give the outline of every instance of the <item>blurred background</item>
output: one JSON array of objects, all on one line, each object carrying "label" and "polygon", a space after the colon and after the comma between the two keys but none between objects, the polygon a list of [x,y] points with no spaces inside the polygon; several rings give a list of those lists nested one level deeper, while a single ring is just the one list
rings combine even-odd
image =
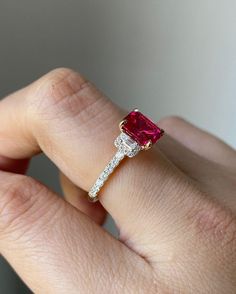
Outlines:
[{"label": "blurred background", "polygon": [[[0,0],[0,98],[34,80],[50,70],[61,66],[74,68],[84,74],[117,103],[129,109],[136,106],[155,120],[167,115],[178,114],[223,139],[236,148],[236,0],[145,0],[85,0],[42,0],[38,1],[30,0]],[[42,155],[35,158],[32,162],[29,173],[44,182],[55,190],[60,192],[56,168]],[[2,258],[0,262],[0,294],[30,293]],[[107,226],[110,231],[114,232],[114,227],[110,221]]]}]

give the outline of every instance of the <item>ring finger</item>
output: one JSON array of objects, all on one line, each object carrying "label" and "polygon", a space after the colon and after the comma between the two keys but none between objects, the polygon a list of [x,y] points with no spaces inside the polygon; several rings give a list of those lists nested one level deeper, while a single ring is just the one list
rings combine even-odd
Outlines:
[{"label": "ring finger", "polygon": [[[45,152],[48,157],[53,160],[62,172],[76,185],[85,191],[89,190],[102,170],[115,152],[113,141],[118,134],[118,125],[124,115],[124,111],[119,108],[80,75],[68,69],[59,69],[48,74],[28,87],[17,92],[0,102],[1,141],[0,148],[0,154],[13,158],[22,158],[29,157],[41,151]],[[192,189],[186,177],[154,147],[151,151],[141,153],[133,159],[125,161],[103,188],[100,199],[101,203],[112,216],[120,229],[122,238],[143,255],[146,251],[144,240],[155,238],[155,241],[166,238],[166,234],[175,233],[181,225],[179,220],[184,221],[189,210],[190,203],[193,206],[199,201],[190,197]],[[154,213],[157,217],[153,218]],[[184,202],[189,204],[183,205]]]}]

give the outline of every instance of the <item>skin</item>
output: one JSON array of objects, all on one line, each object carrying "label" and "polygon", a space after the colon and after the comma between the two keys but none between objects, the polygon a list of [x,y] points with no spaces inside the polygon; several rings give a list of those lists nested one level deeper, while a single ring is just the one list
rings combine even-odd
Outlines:
[{"label": "skin", "polygon": [[[69,69],[55,69],[30,85],[8,96],[0,102],[0,252],[9,262],[34,293],[192,293],[235,293],[236,289],[236,152],[220,140],[177,117],[164,118],[157,124],[166,131],[166,135],[151,149],[123,162],[103,188],[100,194],[100,201],[95,204],[89,203],[86,198],[87,192],[116,150],[112,143],[118,134],[118,123],[126,113],[106,97],[81,75]],[[43,151],[59,168],[65,199],[61,198],[41,183],[25,175],[30,158]],[[120,234],[118,241],[101,227],[106,217],[106,211],[110,213],[118,226]]]}]

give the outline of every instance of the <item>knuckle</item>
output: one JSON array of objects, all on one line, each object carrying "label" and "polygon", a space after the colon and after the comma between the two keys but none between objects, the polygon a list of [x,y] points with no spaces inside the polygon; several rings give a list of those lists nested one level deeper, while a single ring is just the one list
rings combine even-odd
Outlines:
[{"label": "knuckle", "polygon": [[57,68],[52,70],[39,79],[36,84],[39,89],[43,87],[45,86],[43,85],[49,86],[49,88],[55,84],[59,83],[72,75],[76,75],[77,76],[82,80],[83,80],[83,77],[77,72],[72,69],[68,68],[66,68],[60,67],[62,68]]},{"label": "knuckle", "polygon": [[13,230],[17,229],[24,225],[24,223],[28,223],[28,221],[34,210],[33,208],[37,198],[36,196],[40,193],[44,186],[39,183],[35,180],[27,176],[21,175],[11,175],[7,180],[1,187],[0,194],[1,194],[0,201],[0,231],[4,233]]},{"label": "knuckle", "polygon": [[[54,153],[56,147],[53,141],[45,136],[46,133],[55,134],[62,134],[70,137],[72,133],[80,131],[80,137],[86,138],[94,134],[98,135],[98,129],[102,131],[100,136],[104,136],[105,128],[105,122],[110,123],[116,119],[120,119],[121,109],[114,104],[97,88],[78,73],[72,70],[63,68],[54,70],[36,82],[29,90],[27,97],[27,120],[33,134],[37,131],[37,142],[40,146],[49,149]],[[112,111],[113,116],[109,115]]]},{"label": "knuckle", "polygon": [[[55,99],[59,99],[69,94],[69,92],[73,93],[73,88],[70,82],[73,78],[75,78],[77,83],[78,83],[78,87],[85,82],[86,82],[85,78],[79,73],[71,69],[67,68],[58,68],[51,71],[41,78],[38,82],[38,90],[45,90],[47,95],[47,91],[51,94],[55,94]],[[56,86],[58,86],[59,87],[61,91],[55,92]],[[63,89],[64,91],[66,93],[63,93]]]},{"label": "knuckle", "polygon": [[108,104],[111,106],[112,104],[97,88],[80,74],[68,68],[59,68],[50,72],[40,79],[34,84],[29,92],[28,99],[28,104],[30,120],[37,123],[40,117],[40,124],[53,120],[59,120],[62,122],[69,119],[73,119],[78,116],[80,124],[90,121],[97,116],[96,115],[103,112],[104,106]]},{"label": "knuckle", "polygon": [[212,202],[207,204],[195,215],[195,219],[198,235],[202,236],[204,240],[208,243],[210,242],[214,247],[217,243],[219,246],[218,248],[225,249],[225,247],[229,247],[235,251],[236,247],[236,215],[229,209],[218,203]]},{"label": "knuckle", "polygon": [[29,96],[29,106],[32,106],[31,109],[33,112],[33,114],[42,113],[48,109],[50,109],[54,106],[65,100],[69,97],[71,97],[77,93],[83,86],[86,82],[84,78],[78,73],[70,69],[66,68],[58,68],[51,71],[45,75],[33,84],[30,91]]},{"label": "knuckle", "polygon": [[164,128],[167,129],[169,129],[185,121],[182,117],[174,115],[172,116],[168,116],[161,119],[158,124],[159,125]]}]

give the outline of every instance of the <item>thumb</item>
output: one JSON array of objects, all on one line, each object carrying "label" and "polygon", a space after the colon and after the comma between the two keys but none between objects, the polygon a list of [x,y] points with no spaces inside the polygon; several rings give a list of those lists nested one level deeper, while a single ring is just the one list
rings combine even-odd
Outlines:
[{"label": "thumb", "polygon": [[[13,174],[5,172],[0,172],[0,251],[34,293],[101,293],[110,288],[111,281],[117,285],[125,283],[126,277],[114,273],[129,271],[133,273],[140,271],[143,267],[147,266],[144,261],[121,243],[116,240],[83,214],[38,182],[26,176]],[[132,289],[134,276],[127,280]],[[97,269],[102,265],[102,272]],[[116,262],[115,257],[121,261]]]}]

